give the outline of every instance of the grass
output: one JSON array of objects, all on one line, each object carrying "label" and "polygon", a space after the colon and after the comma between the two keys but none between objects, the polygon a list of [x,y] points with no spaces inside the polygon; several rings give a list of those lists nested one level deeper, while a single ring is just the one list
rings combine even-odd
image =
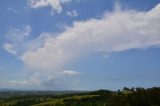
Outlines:
[{"label": "grass", "polygon": [[48,106],[52,105],[53,106],[57,104],[63,104],[65,100],[72,100],[70,99],[77,101],[83,99],[84,99],[88,98],[86,99],[91,98],[97,97],[100,95],[84,95],[80,96],[76,95],[77,96],[68,97],[56,99],[54,99],[51,101],[47,102],[34,105],[31,106]]}]

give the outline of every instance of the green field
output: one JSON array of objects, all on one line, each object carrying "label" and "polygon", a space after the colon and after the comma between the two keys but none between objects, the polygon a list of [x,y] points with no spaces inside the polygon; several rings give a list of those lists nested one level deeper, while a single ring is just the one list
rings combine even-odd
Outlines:
[{"label": "green field", "polygon": [[[154,88],[145,89],[143,88],[134,88],[128,89],[130,88],[124,88],[123,90],[113,91],[103,90],[88,92],[81,92],[67,93],[63,94],[59,93],[49,94],[50,93],[45,94],[45,92],[42,96],[42,94],[34,93],[36,94],[30,93],[23,93],[23,95],[22,96],[22,92],[17,94],[17,92],[15,95],[13,91],[12,94],[10,97],[3,97],[1,93],[0,104],[0,106],[160,106],[160,88],[156,87]],[[4,91],[3,94],[5,94]]]}]

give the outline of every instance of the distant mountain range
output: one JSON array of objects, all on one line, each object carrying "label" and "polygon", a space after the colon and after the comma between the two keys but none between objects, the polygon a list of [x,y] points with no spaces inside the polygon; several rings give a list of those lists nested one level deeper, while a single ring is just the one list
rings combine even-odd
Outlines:
[{"label": "distant mountain range", "polygon": [[90,92],[88,91],[75,91],[69,90],[57,91],[59,90],[55,91],[49,91],[45,90],[47,91],[32,89],[34,90],[29,89],[31,90],[21,89],[16,89],[4,88],[0,88],[0,99],[1,97],[5,98],[3,97],[8,98],[14,96],[20,96],[25,95],[23,96],[28,95],[59,95],[70,94],[83,93]]}]

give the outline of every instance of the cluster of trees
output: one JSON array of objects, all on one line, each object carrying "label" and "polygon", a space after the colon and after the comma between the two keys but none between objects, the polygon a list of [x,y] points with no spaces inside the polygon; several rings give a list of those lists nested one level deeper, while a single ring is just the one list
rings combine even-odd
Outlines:
[{"label": "cluster of trees", "polygon": [[141,88],[126,88],[126,87],[121,91],[119,90],[115,92],[114,91],[102,90],[92,92],[82,93],[71,94],[52,96],[54,95],[38,96],[33,95],[27,96],[28,95],[21,97],[14,97],[0,100],[0,106],[160,106],[160,87],[156,87],[147,89]]}]

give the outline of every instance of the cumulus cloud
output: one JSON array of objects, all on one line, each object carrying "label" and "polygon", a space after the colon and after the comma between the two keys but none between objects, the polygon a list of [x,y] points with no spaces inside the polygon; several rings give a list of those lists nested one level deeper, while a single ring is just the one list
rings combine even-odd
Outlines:
[{"label": "cumulus cloud", "polygon": [[75,76],[79,75],[79,73],[75,71],[71,70],[64,70],[62,73],[63,75],[68,76]]},{"label": "cumulus cloud", "polygon": [[160,3],[152,9],[148,11],[123,10],[118,10],[111,12],[104,13],[101,19],[95,19],[93,18],[86,21],[78,21],[74,23],[72,27],[67,27],[65,31],[59,34],[54,37],[51,33],[49,38],[44,41],[41,47],[38,47],[34,50],[30,50],[24,53],[21,57],[22,61],[29,67],[35,70],[42,70],[46,72],[49,71],[53,72],[57,72],[63,69],[67,63],[74,61],[79,58],[89,55],[95,52],[104,52],[108,53],[122,51],[135,48],[147,48],[153,46],[160,46],[160,23],[159,25],[160,19]]},{"label": "cumulus cloud", "polygon": [[37,9],[35,8],[47,7],[48,6],[52,8],[52,10],[58,12],[56,13],[61,13],[63,9],[62,7],[62,3],[63,4],[67,2],[71,1],[73,0],[29,0],[29,4],[31,7],[32,8]]},{"label": "cumulus cloud", "polygon": [[16,52],[12,44],[6,43],[3,45],[3,49],[12,54],[16,55]]},{"label": "cumulus cloud", "polygon": [[69,11],[68,10],[67,15],[71,17],[71,18],[79,16],[78,15],[78,14],[76,10],[72,10],[74,11]]}]

